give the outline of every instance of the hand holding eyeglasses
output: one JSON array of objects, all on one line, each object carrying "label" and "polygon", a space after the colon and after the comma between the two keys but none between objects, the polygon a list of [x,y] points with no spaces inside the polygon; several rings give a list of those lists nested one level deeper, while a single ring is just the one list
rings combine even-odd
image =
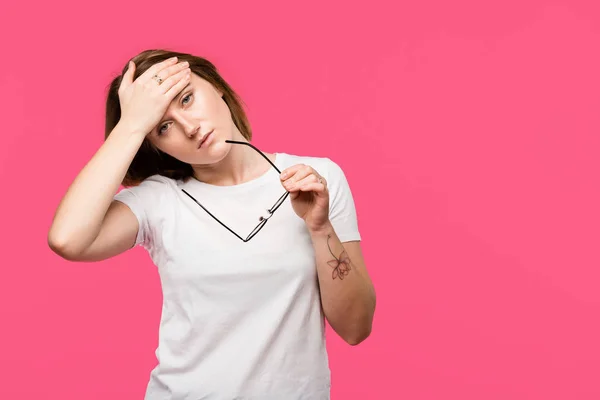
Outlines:
[{"label": "hand holding eyeglasses", "polygon": [[304,220],[307,226],[310,231],[317,231],[326,226],[329,221],[329,193],[326,180],[315,170],[310,166],[303,164],[296,164],[282,171],[280,177],[282,185],[290,194],[290,198],[292,206],[297,215]]},{"label": "hand holding eyeglasses", "polygon": [[303,164],[297,164],[281,171],[277,167],[265,154],[249,142],[230,140],[226,140],[227,143],[249,146],[263,156],[275,169],[280,175],[281,184],[285,189],[284,193],[268,211],[268,216],[260,216],[258,224],[245,238],[241,236],[222,222],[208,210],[196,199],[183,188],[181,190],[220,224],[243,242],[248,242],[262,229],[289,195],[292,206],[296,214],[304,220],[310,232],[316,232],[326,227],[329,221],[329,194],[326,180],[311,167]]}]

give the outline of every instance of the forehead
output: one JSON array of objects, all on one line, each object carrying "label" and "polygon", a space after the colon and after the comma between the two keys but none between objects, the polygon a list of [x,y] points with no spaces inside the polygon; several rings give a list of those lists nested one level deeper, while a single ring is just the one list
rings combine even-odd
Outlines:
[{"label": "forehead", "polygon": [[207,81],[192,72],[190,80],[186,86],[178,92],[172,100],[168,107],[168,111],[172,109],[177,107],[179,102],[183,95],[187,93],[191,93],[190,90],[194,90],[196,92],[203,92],[205,93],[212,89],[212,85]]},{"label": "forehead", "polygon": [[204,79],[192,72],[190,78],[190,82],[188,83],[192,86],[199,88],[210,88],[212,85],[208,81]]},{"label": "forehead", "polygon": [[193,89],[205,91],[210,89],[211,87],[210,83],[202,78],[193,73],[192,72],[189,83],[182,89],[179,92],[172,101],[171,104],[176,103],[178,97],[189,89]]}]

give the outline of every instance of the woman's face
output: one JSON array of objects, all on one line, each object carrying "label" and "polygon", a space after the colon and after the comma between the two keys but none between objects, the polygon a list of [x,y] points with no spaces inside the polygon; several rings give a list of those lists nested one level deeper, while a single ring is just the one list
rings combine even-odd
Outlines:
[{"label": "woman's face", "polygon": [[[229,108],[222,97],[222,93],[214,88],[209,82],[201,78],[192,72],[189,84],[175,97],[158,125],[147,136],[148,140],[157,148],[177,159],[188,164],[210,164],[218,161],[226,155],[231,145],[223,142],[227,139],[233,139],[236,128],[232,120]],[[206,142],[199,146],[205,138]]]}]

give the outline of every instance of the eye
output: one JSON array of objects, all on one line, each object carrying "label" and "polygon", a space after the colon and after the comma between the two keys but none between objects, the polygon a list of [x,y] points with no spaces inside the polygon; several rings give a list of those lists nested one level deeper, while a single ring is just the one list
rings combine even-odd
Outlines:
[{"label": "eye", "polygon": [[159,136],[161,136],[163,133],[163,128],[167,126],[169,124],[165,124],[163,125],[158,129],[157,134]]},{"label": "eye", "polygon": [[[191,99],[192,94],[190,93],[188,94],[182,98],[182,104],[185,105],[189,103],[189,101],[184,101],[187,99]],[[159,137],[160,136],[164,133],[163,130],[168,124],[164,124],[158,129],[157,133]]]}]

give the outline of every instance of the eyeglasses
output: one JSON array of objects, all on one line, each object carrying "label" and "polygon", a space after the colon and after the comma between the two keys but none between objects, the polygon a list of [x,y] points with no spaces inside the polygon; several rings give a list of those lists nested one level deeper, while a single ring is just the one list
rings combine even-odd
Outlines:
[{"label": "eyeglasses", "polygon": [[[203,209],[214,219],[220,224],[245,243],[253,238],[265,225],[269,219],[273,216],[274,212],[281,206],[289,194],[288,190],[283,194],[271,208],[267,210],[269,215],[265,217],[259,217],[259,223],[250,233],[245,239],[243,238],[218,219],[203,206],[191,195],[183,189],[180,189]],[[266,159],[275,169],[280,174],[282,173],[271,160],[257,148],[251,144],[247,142],[229,140],[225,140],[225,142],[235,144],[246,145],[254,149]]]}]

